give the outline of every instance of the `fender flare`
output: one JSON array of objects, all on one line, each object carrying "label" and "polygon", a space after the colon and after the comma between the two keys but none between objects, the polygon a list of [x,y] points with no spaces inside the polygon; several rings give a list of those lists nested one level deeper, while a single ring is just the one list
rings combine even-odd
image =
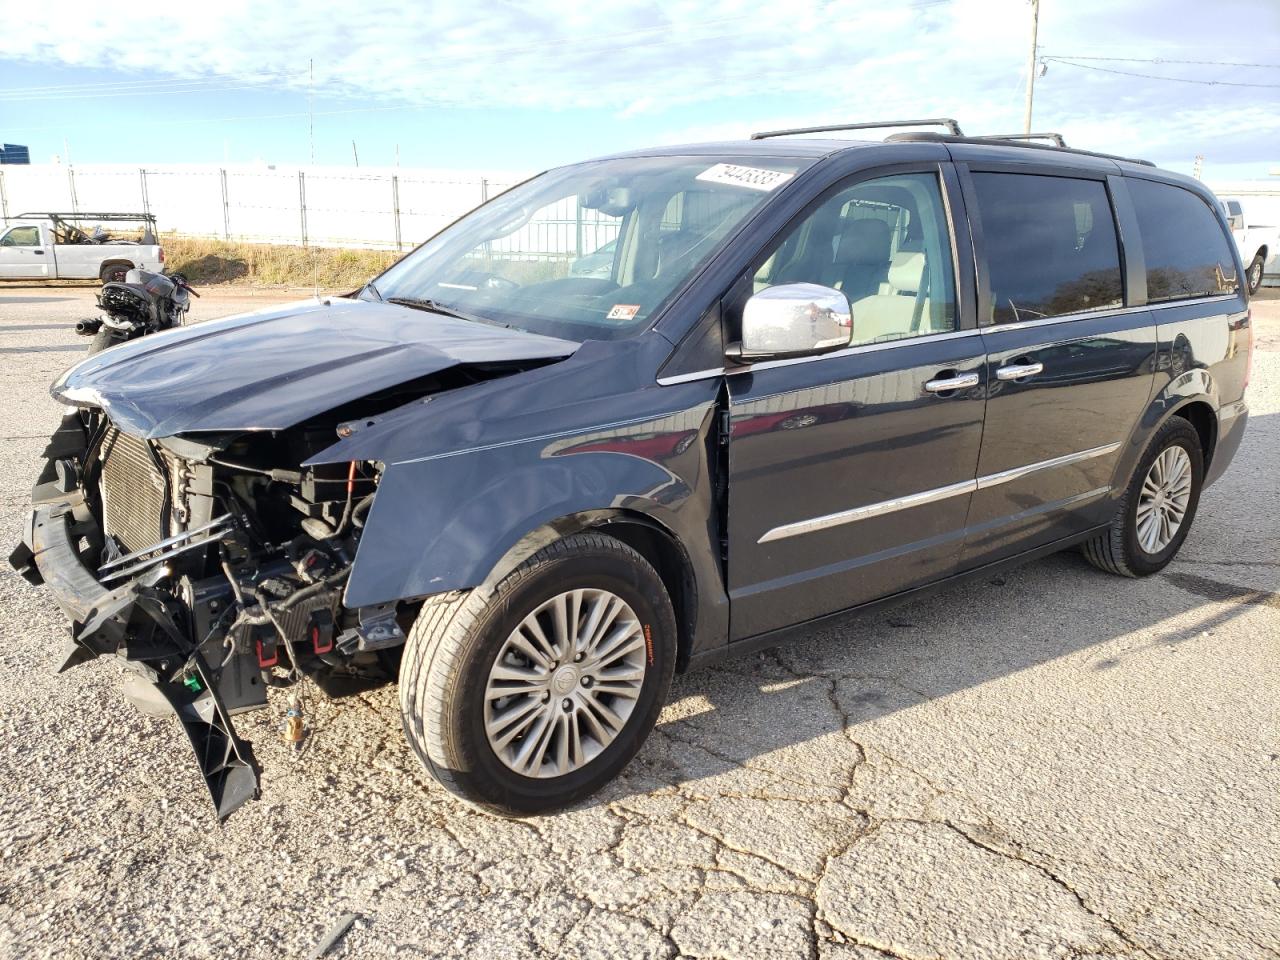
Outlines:
[{"label": "fender flare", "polygon": [[1206,445],[1205,467],[1207,471],[1218,441],[1220,405],[1218,386],[1212,375],[1205,369],[1193,368],[1175,377],[1154,393],[1117,461],[1112,483],[1113,497],[1119,497],[1126,487],[1137,462],[1158,430],[1172,417],[1180,415],[1194,404],[1205,404],[1213,414],[1209,421],[1210,433]]}]

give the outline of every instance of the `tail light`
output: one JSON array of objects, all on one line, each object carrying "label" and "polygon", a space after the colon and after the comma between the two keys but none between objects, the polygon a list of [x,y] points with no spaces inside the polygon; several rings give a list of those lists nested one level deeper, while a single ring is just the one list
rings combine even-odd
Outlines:
[{"label": "tail light", "polygon": [[165,261],[165,257],[163,247],[159,247],[158,250],[158,260],[162,265]]}]

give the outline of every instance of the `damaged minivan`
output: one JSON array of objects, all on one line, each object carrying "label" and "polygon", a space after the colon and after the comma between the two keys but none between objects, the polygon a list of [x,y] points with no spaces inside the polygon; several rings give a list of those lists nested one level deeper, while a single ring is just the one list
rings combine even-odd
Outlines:
[{"label": "damaged minivan", "polygon": [[51,386],[66,414],[47,447],[16,569],[51,592],[72,624],[63,669],[109,654],[125,667],[125,692],[144,709],[177,713],[222,818],[258,793],[258,769],[232,717],[267,704],[268,687],[398,681],[406,738],[435,779],[468,801],[508,815],[550,810],[584,798],[622,771],[654,726],[674,673],[729,653],[776,643],[796,626],[1073,546],[1102,569],[1136,578],[1162,569],[1187,537],[1202,489],[1225,470],[1244,434],[1251,334],[1241,267],[1218,203],[1199,183],[1134,160],[964,135],[949,121],[949,134],[904,133],[873,143],[762,135],[749,141],[647,150],[552,170],[515,187],[462,218],[356,292],[153,334],[82,360]]}]

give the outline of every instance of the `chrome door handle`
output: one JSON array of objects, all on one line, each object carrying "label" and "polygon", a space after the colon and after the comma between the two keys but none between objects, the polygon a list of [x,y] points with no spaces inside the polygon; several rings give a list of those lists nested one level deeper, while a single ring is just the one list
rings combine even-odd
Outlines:
[{"label": "chrome door handle", "polygon": [[980,377],[978,373],[967,373],[945,378],[941,378],[928,381],[924,384],[924,390],[931,393],[946,392],[974,387],[980,383]]},{"label": "chrome door handle", "polygon": [[1043,364],[1039,362],[1026,364],[1005,366],[996,370],[997,379],[1004,381],[1013,381],[1038,374],[1043,371]]}]

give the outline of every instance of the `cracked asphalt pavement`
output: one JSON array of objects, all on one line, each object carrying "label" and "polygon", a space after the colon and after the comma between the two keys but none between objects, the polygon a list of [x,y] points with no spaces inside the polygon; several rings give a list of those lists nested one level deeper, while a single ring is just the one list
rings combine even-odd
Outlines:
[{"label": "cracked asphalt pavement", "polygon": [[[176,721],[142,717],[117,694],[118,668],[104,659],[56,676],[65,627],[51,599],[0,569],[0,957],[306,957],[346,913],[356,917],[329,957],[815,957],[845,960],[884,958],[1257,958],[1280,957],[1280,298],[1257,300],[1250,431],[1229,473],[1206,494],[1183,554],[1161,575],[1138,582],[1111,577],[1067,553],[887,610],[823,625],[791,645],[678,678],[655,733],[622,777],[593,800],[560,815],[512,822],[470,811],[428,780],[402,738],[394,687],[315,705],[310,749],[294,760],[279,736],[284,700],[237,720],[263,766],[263,796],[218,827]],[[17,540],[37,457],[59,413],[45,387],[86,349],[69,322],[93,312],[89,287],[0,287],[0,505],[5,542]],[[273,296],[227,290],[196,301],[197,318],[261,306]]]}]

